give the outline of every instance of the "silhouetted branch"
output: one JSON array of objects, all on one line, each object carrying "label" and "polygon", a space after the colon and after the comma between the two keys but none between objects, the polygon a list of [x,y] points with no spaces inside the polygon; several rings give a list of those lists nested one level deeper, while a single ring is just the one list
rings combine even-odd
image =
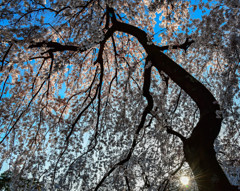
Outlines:
[{"label": "silhouetted branch", "polygon": [[186,138],[184,136],[177,132],[172,129],[171,127],[167,126],[167,133],[174,135],[178,137],[183,141],[181,142],[185,142],[186,140]]},{"label": "silhouetted branch", "polygon": [[180,45],[176,45],[170,46],[170,45],[159,47],[157,48],[162,51],[165,50],[169,50],[170,48],[173,49],[183,49],[186,53],[187,49],[191,46],[191,44],[195,42],[195,41],[188,37],[187,37],[185,42],[184,43]]},{"label": "silhouetted branch", "polygon": [[180,99],[182,91],[182,89],[181,89],[176,102],[175,107],[172,112],[172,113],[176,113],[174,112],[176,111],[179,104]]},{"label": "silhouetted branch", "polygon": [[80,50],[80,48],[76,46],[70,45],[63,45],[59,43],[51,41],[44,41],[40,42],[34,42],[27,48],[37,48],[44,47],[51,48],[46,52],[51,51],[51,52],[64,51],[68,50],[71,51],[75,51]]},{"label": "silhouetted branch", "polygon": [[9,52],[13,45],[13,43],[11,43],[9,47],[5,53],[3,57],[1,62],[2,62],[1,68],[0,71],[2,71],[3,70],[4,62]]},{"label": "silhouetted branch", "polygon": [[131,191],[128,178],[129,177],[125,176],[125,180],[127,185],[128,191]]},{"label": "silhouetted branch", "polygon": [[[144,124],[146,120],[147,114],[149,114],[151,111],[153,107],[153,99],[149,91],[151,82],[151,67],[147,68],[148,67],[145,67],[144,76],[143,95],[147,99],[148,103],[143,112],[140,123],[138,126],[138,128],[136,129],[134,138],[130,149],[129,150],[128,154],[125,158],[114,165],[103,177],[97,185],[94,190],[97,191],[101,186],[107,177],[119,166],[123,165],[130,160],[131,157],[135,147],[137,144],[137,139],[141,129],[144,127]],[[146,64],[144,65],[147,65],[149,60],[147,58],[146,60]]]},{"label": "silhouetted branch", "polygon": [[[174,176],[182,167],[185,161],[186,160],[183,160],[178,168],[172,173],[171,173],[170,177]],[[165,185],[162,191],[166,191],[167,189],[167,187],[170,181],[169,178],[167,179],[165,179],[162,184],[162,185],[166,184]],[[159,191],[160,191],[161,187],[162,188],[161,184],[158,190]]]}]

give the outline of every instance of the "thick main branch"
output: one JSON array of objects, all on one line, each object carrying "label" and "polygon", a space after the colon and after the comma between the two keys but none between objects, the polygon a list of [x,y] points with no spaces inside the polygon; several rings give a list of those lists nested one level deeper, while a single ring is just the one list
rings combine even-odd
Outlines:
[{"label": "thick main branch", "polygon": [[[222,118],[217,116],[216,113],[220,108],[219,104],[209,90],[201,83],[190,74],[162,52],[161,52],[159,47],[148,42],[147,34],[142,30],[132,25],[120,22],[113,17],[112,21],[115,30],[130,34],[137,38],[144,48],[147,53],[150,60],[151,60],[152,64],[159,72],[163,71],[193,99],[197,105],[200,111],[200,118],[190,137],[184,141],[184,152],[186,160],[190,166],[196,179],[200,191],[216,191],[237,190],[232,186],[231,186],[226,176],[218,163],[213,146],[214,141],[220,131]],[[112,14],[114,13],[111,8]]]},{"label": "thick main branch", "polygon": [[175,62],[159,50],[161,48],[153,44],[149,44],[146,32],[134,26],[114,20],[113,28],[117,31],[125,32],[132,35],[137,38],[144,48],[152,62],[153,66],[155,66],[159,72],[162,71],[164,72],[178,85],[194,100],[200,110],[200,114],[201,118],[211,117],[213,121],[219,124],[218,126],[212,126],[211,128],[199,129],[197,126],[194,130],[192,136],[196,136],[199,137],[199,132],[201,138],[208,134],[208,143],[212,144],[219,132],[222,118],[216,118],[216,111],[220,109],[219,105],[214,97],[207,88],[196,79],[180,66]]}]

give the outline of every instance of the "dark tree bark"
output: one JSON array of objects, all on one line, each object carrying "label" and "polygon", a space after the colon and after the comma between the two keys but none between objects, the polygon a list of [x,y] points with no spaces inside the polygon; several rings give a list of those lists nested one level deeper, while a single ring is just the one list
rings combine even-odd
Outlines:
[{"label": "dark tree bark", "polygon": [[112,13],[112,21],[114,30],[124,32],[132,35],[137,38],[144,48],[148,55],[148,57],[152,62],[152,66],[156,67],[159,72],[163,71],[195,101],[200,111],[200,118],[198,123],[194,129],[191,135],[188,139],[182,139],[184,147],[183,148],[185,157],[193,173],[199,189],[201,191],[230,191],[237,190],[237,187],[231,185],[216,158],[216,155],[213,144],[220,131],[222,118],[216,115],[216,111],[220,109],[219,104],[209,90],[202,84],[185,70],[163,53],[160,51],[162,48],[148,42],[147,35],[144,31],[136,27],[116,20],[113,10],[111,9],[108,11]]}]

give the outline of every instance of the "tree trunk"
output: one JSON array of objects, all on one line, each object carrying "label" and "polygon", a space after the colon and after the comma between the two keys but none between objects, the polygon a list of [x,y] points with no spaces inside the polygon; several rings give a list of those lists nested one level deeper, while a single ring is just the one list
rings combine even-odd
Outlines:
[{"label": "tree trunk", "polygon": [[185,157],[193,173],[198,186],[199,191],[235,191],[238,189],[236,187],[231,185],[216,158],[216,154],[214,148],[214,141],[218,135],[220,131],[222,118],[216,115],[216,111],[218,111],[220,107],[215,99],[211,93],[198,81],[172,60],[162,53],[158,53],[158,55],[154,55],[152,60],[155,66],[159,71],[163,71],[185,91],[197,104],[200,110],[200,117],[199,121],[197,125],[194,129],[190,137],[183,141],[184,147],[183,149]]},{"label": "tree trunk", "polygon": [[144,48],[148,55],[148,57],[151,61],[153,66],[160,72],[163,71],[195,101],[200,111],[200,118],[198,123],[191,134],[190,138],[183,140],[185,157],[193,173],[199,189],[201,191],[234,191],[238,189],[231,185],[228,180],[217,160],[213,144],[220,131],[222,118],[216,115],[216,113],[220,108],[219,104],[209,90],[201,83],[190,74],[171,59],[160,51],[161,48],[148,42],[147,34],[143,30],[131,25],[117,21],[114,14],[113,9],[109,10],[113,13],[112,22],[114,31],[121,31],[132,35],[137,38]]},{"label": "tree trunk", "polygon": [[196,128],[199,129],[199,132],[193,131],[191,137],[187,139],[184,143],[184,154],[187,161],[193,173],[198,186],[199,191],[233,191],[238,189],[231,185],[228,180],[226,176],[218,162],[216,158],[216,154],[212,144],[208,140],[208,135],[206,134],[205,136],[201,135],[201,129],[205,129],[205,128],[209,129],[213,127],[219,128],[221,124],[210,115],[205,118],[201,118]]},{"label": "tree trunk", "polygon": [[187,141],[184,145],[184,152],[186,160],[188,163],[193,173],[198,186],[199,191],[233,191],[238,189],[233,186],[231,186],[229,182],[217,161],[216,158],[214,149],[211,147],[205,147],[204,142],[204,141],[200,142],[196,142],[195,140],[190,138]]}]

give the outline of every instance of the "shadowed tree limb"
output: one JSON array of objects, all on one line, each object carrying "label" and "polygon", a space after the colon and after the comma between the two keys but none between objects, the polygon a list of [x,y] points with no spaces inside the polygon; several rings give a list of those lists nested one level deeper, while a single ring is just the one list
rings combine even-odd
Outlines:
[{"label": "shadowed tree limb", "polygon": [[[163,191],[167,191],[168,185],[170,181],[169,177],[167,180],[166,178],[160,186],[159,185],[158,191],[162,191],[161,190]],[[185,161],[184,159],[180,164],[180,165],[174,172],[170,174],[170,177],[174,176],[182,167]],[[163,190],[161,189],[162,187],[163,184],[164,186]]]},{"label": "shadowed tree limb", "polygon": [[52,52],[63,51],[67,51],[65,50],[71,51],[75,51],[82,50],[79,47],[71,45],[63,45],[57,42],[49,41],[44,41],[40,42],[34,42],[27,48],[39,48],[44,47],[51,48],[46,52],[50,51]]},{"label": "shadowed tree limb", "polygon": [[[185,140],[183,149],[185,157],[194,175],[200,191],[224,191],[228,190],[230,191],[237,190],[236,187],[231,185],[225,174],[219,164],[216,158],[216,154],[213,147],[214,140],[218,135],[220,131],[222,118],[217,116],[216,113],[220,108],[219,104],[209,90],[201,83],[190,74],[171,59],[160,51],[159,52],[159,47],[153,44],[149,44],[146,32],[132,25],[120,22],[112,18],[113,26],[116,30],[130,34],[137,38],[144,48],[148,55],[153,65],[159,72],[163,71],[193,99],[197,105],[200,111],[200,118],[190,137]],[[112,13],[113,15],[115,11],[111,8]]]},{"label": "shadowed tree limb", "polygon": [[171,127],[167,126],[167,133],[171,134],[176,136],[182,140],[183,143],[184,141],[185,143],[186,139],[184,136],[177,132],[172,129]]},{"label": "shadowed tree limb", "polygon": [[128,178],[129,177],[125,176],[124,175],[125,179],[127,185],[128,191],[131,191]]},{"label": "shadowed tree limb", "polygon": [[[145,66],[144,75],[144,79],[143,92],[143,96],[147,99],[148,103],[143,112],[140,123],[137,129],[136,129],[134,138],[130,149],[126,157],[122,160],[115,164],[103,177],[97,185],[94,190],[97,191],[101,186],[107,177],[110,176],[113,171],[119,166],[123,165],[130,160],[131,157],[133,153],[134,149],[137,144],[137,139],[141,129],[144,127],[144,124],[146,120],[147,114],[149,114],[151,111],[153,107],[153,99],[149,91],[151,82],[151,67],[147,68]],[[146,66],[148,63],[148,59],[146,59]]]},{"label": "shadowed tree limb", "polygon": [[[49,41],[44,41],[40,42],[32,42],[30,46],[27,48],[41,48],[45,47],[50,49],[43,53],[42,54],[49,52],[53,52],[64,51],[78,51],[82,53],[83,52],[90,49],[88,48],[90,47],[82,47],[71,45],[63,45],[57,42]],[[112,27],[111,26],[105,34],[103,40],[98,43],[100,44],[105,44],[106,41],[112,36],[115,31],[116,30]]]},{"label": "shadowed tree limb", "polygon": [[11,43],[9,47],[3,56],[2,61],[1,59],[2,64],[0,70],[1,72],[3,70],[4,62],[7,57],[7,56],[11,49],[14,44],[15,43]]},{"label": "shadowed tree limb", "polygon": [[[2,90],[0,96],[0,101],[1,101],[3,94],[4,96],[4,91],[8,80],[10,76],[10,74],[9,74],[8,74],[4,81],[3,85],[2,86]],[[13,68],[13,66],[10,66],[9,69],[9,73],[10,73]]]}]

